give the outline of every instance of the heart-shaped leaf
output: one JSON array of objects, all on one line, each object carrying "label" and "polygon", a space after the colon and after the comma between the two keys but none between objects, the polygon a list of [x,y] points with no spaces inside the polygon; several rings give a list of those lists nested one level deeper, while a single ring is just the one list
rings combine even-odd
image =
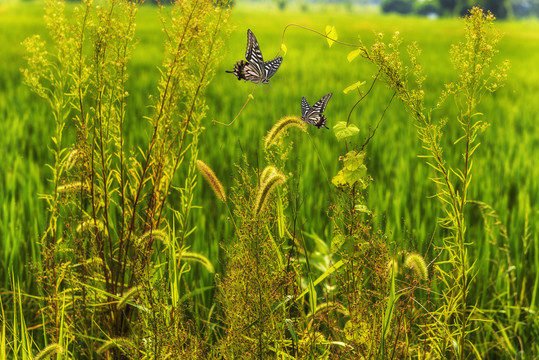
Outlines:
[{"label": "heart-shaped leaf", "polygon": [[346,125],[346,122],[342,121],[337,123],[333,126],[333,130],[335,134],[335,135],[339,141],[343,139],[344,138],[349,137],[355,135],[359,133],[359,129],[354,125]]}]

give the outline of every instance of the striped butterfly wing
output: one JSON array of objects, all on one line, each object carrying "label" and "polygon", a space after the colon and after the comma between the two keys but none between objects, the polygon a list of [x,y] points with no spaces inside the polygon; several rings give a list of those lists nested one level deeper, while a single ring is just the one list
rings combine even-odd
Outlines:
[{"label": "striped butterfly wing", "polygon": [[248,62],[244,60],[240,60],[235,64],[234,69],[233,71],[224,71],[228,73],[233,73],[237,78],[239,80],[247,80],[244,72],[246,66],[250,64]]},{"label": "striped butterfly wing", "polygon": [[328,129],[330,128],[326,126],[327,119],[324,114],[320,114],[316,123],[314,124],[313,125],[320,129],[322,127]]},{"label": "striped butterfly wing", "polygon": [[316,128],[325,127],[328,128],[325,125],[327,120],[325,116],[322,114],[310,111],[306,114],[306,115],[302,117],[302,120],[309,124],[318,127]]},{"label": "striped butterfly wing", "polygon": [[319,113],[323,113],[326,107],[329,100],[332,96],[332,93],[330,93],[326,95],[312,106],[312,109],[317,112]]},{"label": "striped butterfly wing", "polygon": [[302,99],[302,120],[318,128],[324,127],[329,129],[326,125],[327,119],[322,113],[325,109],[329,100],[333,93],[329,93],[317,102],[310,108],[304,96]]},{"label": "striped butterfly wing", "polygon": [[269,82],[269,80],[276,72],[279,68],[282,62],[283,58],[280,56],[270,61],[268,61],[264,63],[265,71],[265,78],[266,82]]},{"label": "striped butterfly wing", "polygon": [[280,56],[270,61],[264,62],[262,54],[260,50],[258,42],[252,31],[248,28],[247,35],[247,44],[245,57],[247,61],[241,60],[236,63],[233,71],[225,71],[229,73],[233,73],[239,80],[245,79],[254,83],[259,83],[268,84],[270,79],[276,72],[279,68],[283,60]]},{"label": "striped butterfly wing", "polygon": [[249,80],[256,83],[261,82],[266,78],[266,74],[265,65],[262,54],[260,50],[258,42],[252,31],[248,28],[247,35],[247,45],[245,57],[249,64],[244,68],[245,73],[245,77]]},{"label": "striped butterfly wing", "polygon": [[309,110],[310,108],[310,106],[307,101],[305,97],[302,97],[301,103],[301,107],[302,117],[304,117]]},{"label": "striped butterfly wing", "polygon": [[252,63],[248,63],[243,69],[243,73],[245,80],[248,80],[254,83],[267,83],[267,81],[264,76],[264,72],[260,72],[259,68]]},{"label": "striped butterfly wing", "polygon": [[267,83],[267,81],[262,74],[259,74],[257,67],[256,67],[244,60],[239,60],[235,65],[233,71],[225,71],[228,73],[232,73],[236,76],[238,80],[247,80],[256,83],[262,82],[263,83]]}]

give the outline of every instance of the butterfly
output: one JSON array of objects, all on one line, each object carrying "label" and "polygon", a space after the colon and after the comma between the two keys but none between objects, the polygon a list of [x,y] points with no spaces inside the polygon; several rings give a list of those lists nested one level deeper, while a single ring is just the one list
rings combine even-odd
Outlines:
[{"label": "butterfly", "polygon": [[308,103],[305,97],[302,97],[301,103],[301,107],[302,115],[301,120],[318,128],[325,127],[326,129],[330,129],[326,126],[327,118],[322,114],[325,109],[328,102],[332,95],[330,92],[318,101],[311,107]]},{"label": "butterfly", "polygon": [[282,62],[283,58],[280,56],[270,61],[264,62],[257,40],[252,31],[248,28],[247,33],[247,47],[245,57],[247,61],[241,60],[236,63],[233,71],[225,71],[228,73],[233,73],[239,80],[244,79],[256,83],[268,84],[271,77],[276,73]]}]

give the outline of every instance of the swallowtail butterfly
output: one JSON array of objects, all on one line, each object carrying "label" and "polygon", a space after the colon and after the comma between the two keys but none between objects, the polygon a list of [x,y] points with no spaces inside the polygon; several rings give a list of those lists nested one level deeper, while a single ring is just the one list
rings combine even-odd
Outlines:
[{"label": "swallowtail butterfly", "polygon": [[225,71],[228,73],[233,73],[239,80],[244,79],[256,83],[268,84],[270,79],[276,72],[281,64],[283,58],[280,56],[270,61],[264,62],[263,57],[256,38],[250,29],[247,30],[247,47],[245,57],[247,61],[241,60],[236,63],[233,71]]},{"label": "swallowtail butterfly", "polygon": [[328,102],[332,95],[331,92],[318,101],[311,107],[308,103],[305,97],[302,97],[301,106],[302,115],[301,120],[318,128],[325,127],[326,129],[330,129],[326,125],[327,118],[322,114],[325,109]]}]

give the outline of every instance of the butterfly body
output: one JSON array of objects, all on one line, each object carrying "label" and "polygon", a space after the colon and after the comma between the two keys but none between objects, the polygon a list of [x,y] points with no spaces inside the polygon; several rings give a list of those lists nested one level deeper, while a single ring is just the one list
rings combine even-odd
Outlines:
[{"label": "butterfly body", "polygon": [[328,102],[332,95],[330,92],[318,101],[311,107],[308,103],[305,97],[302,97],[301,105],[301,109],[302,113],[301,120],[318,128],[325,127],[323,128],[330,129],[326,126],[327,118],[322,114],[325,109]]},{"label": "butterfly body", "polygon": [[247,34],[247,47],[245,56],[246,60],[241,60],[236,63],[233,71],[225,71],[228,73],[232,73],[240,80],[250,81],[254,83],[268,84],[270,79],[276,72],[280,66],[283,60],[280,56],[270,61],[264,62],[262,54],[255,36],[249,28]]}]

